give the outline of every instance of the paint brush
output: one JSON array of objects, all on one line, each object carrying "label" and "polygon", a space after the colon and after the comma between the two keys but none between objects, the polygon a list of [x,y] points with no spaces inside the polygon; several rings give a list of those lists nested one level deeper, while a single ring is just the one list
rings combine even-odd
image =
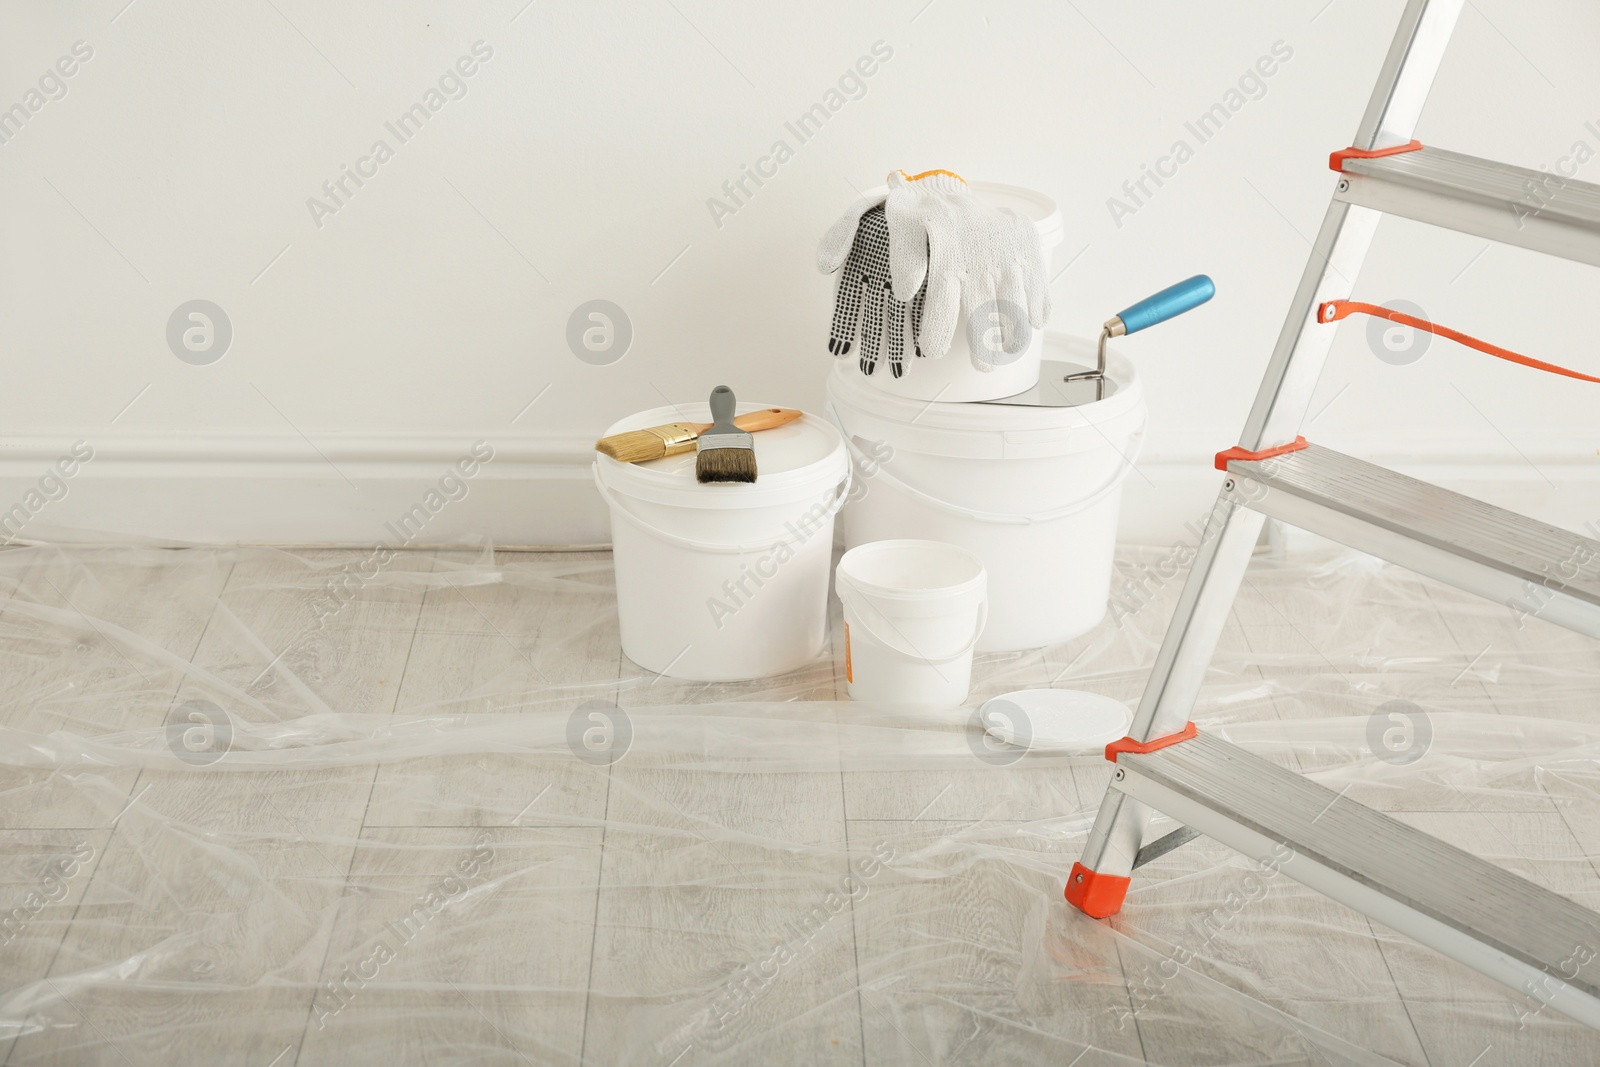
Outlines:
[{"label": "paint brush", "polygon": [[[611,435],[596,442],[595,449],[621,462],[636,463],[649,461],[694,450],[697,438],[712,427],[709,423],[674,423]],[[741,415],[734,419],[734,426],[741,431],[757,432],[782,426],[801,417],[802,412],[796,409],[769,408]]]},{"label": "paint brush", "polygon": [[731,389],[723,384],[711,392],[709,402],[714,424],[696,438],[696,478],[701,483],[727,482],[738,483],[754,483],[758,478],[752,435],[738,428],[734,422],[736,399]]}]

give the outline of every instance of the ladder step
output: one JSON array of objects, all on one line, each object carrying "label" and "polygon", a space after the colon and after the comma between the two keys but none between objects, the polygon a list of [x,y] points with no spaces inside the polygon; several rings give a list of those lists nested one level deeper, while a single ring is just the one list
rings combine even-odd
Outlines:
[{"label": "ladder step", "polygon": [[1600,1019],[1600,914],[1239,748],[1203,730],[1195,738],[1145,754],[1119,753],[1113,787],[1196,830],[1405,934],[1595,1027]]},{"label": "ladder step", "polygon": [[1551,172],[1519,167],[1425,146],[1419,150],[1366,159],[1348,158],[1341,165],[1344,179],[1335,199],[1493,240],[1600,266],[1600,185],[1574,180]]},{"label": "ladder step", "polygon": [[1267,460],[1229,460],[1226,471],[1234,476],[1226,492],[1241,505],[1498,602],[1520,617],[1536,617],[1600,638],[1600,542],[1319,446],[1310,446]]}]

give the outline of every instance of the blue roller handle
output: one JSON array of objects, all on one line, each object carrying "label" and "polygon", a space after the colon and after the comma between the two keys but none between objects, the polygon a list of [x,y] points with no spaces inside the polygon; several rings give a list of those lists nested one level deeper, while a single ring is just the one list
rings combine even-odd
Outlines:
[{"label": "blue roller handle", "polygon": [[1214,282],[1204,274],[1184,280],[1138,302],[1118,314],[1128,335],[1168,320],[1195,308],[1211,299],[1215,292]]}]

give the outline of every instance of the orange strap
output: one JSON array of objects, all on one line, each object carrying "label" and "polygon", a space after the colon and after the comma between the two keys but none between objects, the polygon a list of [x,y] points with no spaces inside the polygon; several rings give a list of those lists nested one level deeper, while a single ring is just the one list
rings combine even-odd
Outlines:
[{"label": "orange strap", "polygon": [[1371,315],[1440,336],[1493,356],[1527,367],[1600,385],[1600,378],[1532,358],[1489,343],[1452,329],[1397,311],[1369,303],[1345,300],[1335,300],[1319,305],[1318,320],[1325,323],[1338,321],[1356,313]]}]

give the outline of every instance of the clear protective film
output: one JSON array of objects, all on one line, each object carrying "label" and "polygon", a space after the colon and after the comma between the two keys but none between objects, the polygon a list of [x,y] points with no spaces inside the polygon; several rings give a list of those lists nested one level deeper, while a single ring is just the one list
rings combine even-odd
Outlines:
[{"label": "clear protective film", "polygon": [[[0,1061],[9,1064],[785,1064],[1571,1064],[1600,1062],[1600,1039],[1526,991],[1507,990],[1202,837],[1138,870],[1122,913],[1098,922],[1067,907],[1061,893],[1110,775],[1103,757],[1023,751],[989,740],[972,719],[982,698],[1052,684],[1136,701],[1174,606],[1192,548],[1123,549],[1111,615],[1088,636],[1041,652],[979,655],[970,706],[944,712],[846,701],[836,601],[831,648],[801,672],[745,684],[691,684],[642,672],[621,655],[608,554],[288,552],[260,549],[16,549],[0,553],[0,911]],[[1252,564],[1194,717],[1205,728],[1588,905],[1600,905],[1599,657],[1590,642],[1540,621],[1537,604],[1487,604],[1352,553],[1312,547]]]}]

